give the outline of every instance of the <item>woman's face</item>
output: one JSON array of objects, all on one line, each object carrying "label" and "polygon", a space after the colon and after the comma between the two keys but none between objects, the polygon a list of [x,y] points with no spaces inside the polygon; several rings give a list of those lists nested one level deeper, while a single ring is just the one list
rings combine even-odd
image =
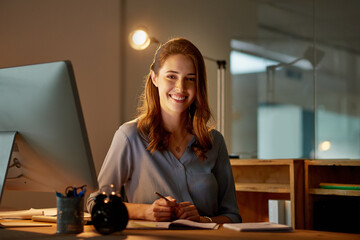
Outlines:
[{"label": "woman's face", "polygon": [[163,65],[160,69],[158,75],[151,71],[151,75],[153,83],[158,89],[159,93],[161,110],[163,113],[167,113],[171,115],[176,114],[182,113],[188,109],[195,99],[196,93],[196,71],[193,63],[191,59],[185,55],[179,54],[168,56]]}]

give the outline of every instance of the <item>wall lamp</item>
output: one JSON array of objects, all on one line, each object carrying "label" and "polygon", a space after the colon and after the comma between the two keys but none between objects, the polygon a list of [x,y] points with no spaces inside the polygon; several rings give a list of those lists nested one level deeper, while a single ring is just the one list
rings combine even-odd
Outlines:
[{"label": "wall lamp", "polygon": [[[225,136],[225,78],[226,60],[218,60],[204,56],[204,59],[217,63],[217,122],[217,130],[221,132]],[[161,44],[161,42],[155,38],[149,35],[146,27],[139,27],[133,31],[129,35],[129,43],[132,48],[136,50],[143,50],[147,48],[152,43]]]},{"label": "wall lamp", "polygon": [[129,43],[132,48],[136,50],[143,50],[147,48],[151,43],[155,43],[160,44],[160,43],[156,38],[152,37],[150,37],[146,28],[144,27],[140,27],[136,29],[129,34]]}]

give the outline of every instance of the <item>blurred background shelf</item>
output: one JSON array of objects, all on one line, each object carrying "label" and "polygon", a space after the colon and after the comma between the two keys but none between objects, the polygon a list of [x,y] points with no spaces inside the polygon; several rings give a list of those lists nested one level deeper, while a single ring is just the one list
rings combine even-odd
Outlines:
[{"label": "blurred background shelf", "polygon": [[[360,233],[360,190],[351,190],[346,188],[359,186],[360,182],[360,160],[336,159],[330,159],[328,160],[305,160],[304,164],[305,180],[304,184],[305,188],[305,209],[306,229],[322,230],[327,231],[345,232]],[[328,189],[324,187],[340,188],[344,189]]]},{"label": "blurred background shelf", "polygon": [[268,160],[254,159],[231,159],[230,161],[232,166],[238,202],[239,210],[244,222],[254,222],[269,221],[268,210],[268,202],[270,199],[281,200],[290,200],[291,204],[291,225],[295,228],[300,229],[304,229],[304,198],[303,183],[304,179],[303,164],[303,160],[283,159]]},{"label": "blurred background shelf", "polygon": [[248,183],[242,184],[239,183],[235,184],[236,191],[258,192],[277,193],[290,193],[290,185],[288,184],[281,184],[261,183]]},{"label": "blurred background shelf", "polygon": [[330,195],[347,196],[360,196],[360,191],[358,190],[349,190],[331,189],[314,188],[310,188],[312,189],[309,189],[309,194],[318,195]]}]

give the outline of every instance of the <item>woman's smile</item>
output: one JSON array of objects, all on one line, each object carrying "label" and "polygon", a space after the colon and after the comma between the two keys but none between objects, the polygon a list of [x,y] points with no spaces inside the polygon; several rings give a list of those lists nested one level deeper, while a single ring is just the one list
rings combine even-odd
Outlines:
[{"label": "woman's smile", "polygon": [[187,97],[183,95],[173,94],[169,94],[169,96],[177,102],[184,102],[184,101],[186,98]]}]

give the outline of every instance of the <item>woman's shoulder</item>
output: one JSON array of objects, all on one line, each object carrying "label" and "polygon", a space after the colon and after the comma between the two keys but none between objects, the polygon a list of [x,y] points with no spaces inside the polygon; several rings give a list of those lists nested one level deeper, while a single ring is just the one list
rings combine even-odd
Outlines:
[{"label": "woman's shoulder", "polygon": [[124,135],[129,139],[131,139],[135,137],[138,137],[137,126],[137,119],[135,119],[124,123],[120,126],[116,132],[116,134],[120,134]]},{"label": "woman's shoulder", "polygon": [[216,143],[220,141],[224,141],[223,135],[217,130],[215,129],[211,129],[209,135],[210,133],[210,136],[212,139],[214,143]]}]

